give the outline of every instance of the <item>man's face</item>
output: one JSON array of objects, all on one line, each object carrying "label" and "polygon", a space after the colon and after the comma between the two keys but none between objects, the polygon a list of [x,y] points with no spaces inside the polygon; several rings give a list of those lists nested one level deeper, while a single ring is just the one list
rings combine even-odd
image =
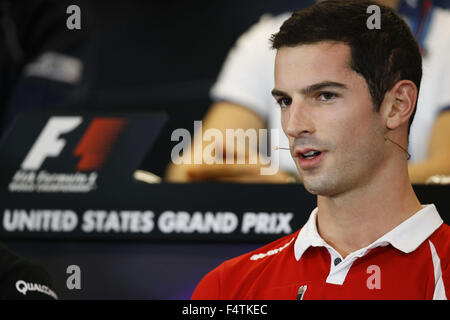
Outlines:
[{"label": "man's face", "polygon": [[291,152],[306,189],[313,194],[332,196],[367,185],[378,169],[383,165],[384,129],[380,114],[374,111],[374,107],[366,81],[363,77],[350,68],[351,53],[349,45],[333,42],[320,42],[315,44],[302,45],[295,47],[283,47],[278,50],[275,65],[275,88],[272,93],[282,107],[281,116],[283,129],[289,139]]}]

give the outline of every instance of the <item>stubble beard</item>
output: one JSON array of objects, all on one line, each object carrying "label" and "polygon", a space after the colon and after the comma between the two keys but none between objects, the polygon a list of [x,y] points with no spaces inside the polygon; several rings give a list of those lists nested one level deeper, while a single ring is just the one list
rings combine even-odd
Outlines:
[{"label": "stubble beard", "polygon": [[[329,197],[335,197],[360,187],[369,183],[374,174],[376,169],[382,161],[380,154],[361,149],[362,151],[350,157],[344,157],[337,155],[328,154],[324,162],[318,167],[305,171],[299,170],[305,189],[312,194]],[[328,159],[329,163],[326,163]]]}]

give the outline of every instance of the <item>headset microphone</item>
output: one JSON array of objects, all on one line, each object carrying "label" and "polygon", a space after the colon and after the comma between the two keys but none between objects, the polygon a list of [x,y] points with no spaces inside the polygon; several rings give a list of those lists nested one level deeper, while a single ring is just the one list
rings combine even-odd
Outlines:
[{"label": "headset microphone", "polygon": [[[407,159],[408,161],[411,157],[411,156],[408,151],[399,144],[395,142],[386,136],[384,136],[385,141],[389,141],[394,144],[398,146],[401,149],[407,154]],[[277,150],[281,149],[284,150],[290,150],[290,148],[282,147],[275,146],[274,149]]]},{"label": "headset microphone", "polygon": [[290,148],[282,147],[275,146],[274,149],[276,150],[280,149],[285,150],[290,150]]},{"label": "headset microphone", "polygon": [[411,156],[407,150],[399,144],[395,142],[386,136],[384,136],[384,140],[386,141],[386,140],[391,142],[396,145],[401,149],[407,154],[407,159],[408,161],[411,157]]}]

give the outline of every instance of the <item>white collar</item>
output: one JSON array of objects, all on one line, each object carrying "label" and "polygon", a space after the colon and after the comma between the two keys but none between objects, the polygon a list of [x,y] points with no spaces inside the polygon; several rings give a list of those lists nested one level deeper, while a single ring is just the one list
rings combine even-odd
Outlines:
[{"label": "white collar", "polygon": [[[387,233],[368,246],[350,254],[352,256],[362,256],[366,254],[369,249],[380,246],[384,246],[390,244],[399,250],[405,253],[409,253],[413,251],[423,243],[443,222],[434,204],[423,205],[422,209],[409,218]],[[295,258],[298,261],[306,250],[311,246],[316,247],[324,247],[331,249],[333,248],[321,238],[317,230],[316,221],[318,208],[316,207],[312,212],[307,222],[300,231],[294,245]]]}]

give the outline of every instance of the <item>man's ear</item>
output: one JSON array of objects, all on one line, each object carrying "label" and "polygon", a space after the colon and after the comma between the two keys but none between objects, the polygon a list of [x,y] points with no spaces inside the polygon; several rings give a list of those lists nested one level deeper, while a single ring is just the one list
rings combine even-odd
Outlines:
[{"label": "man's ear", "polygon": [[380,108],[380,113],[385,122],[386,128],[392,130],[397,128],[404,124],[408,125],[408,122],[414,110],[416,103],[418,94],[418,90],[415,84],[409,80],[400,80],[386,93]]}]

